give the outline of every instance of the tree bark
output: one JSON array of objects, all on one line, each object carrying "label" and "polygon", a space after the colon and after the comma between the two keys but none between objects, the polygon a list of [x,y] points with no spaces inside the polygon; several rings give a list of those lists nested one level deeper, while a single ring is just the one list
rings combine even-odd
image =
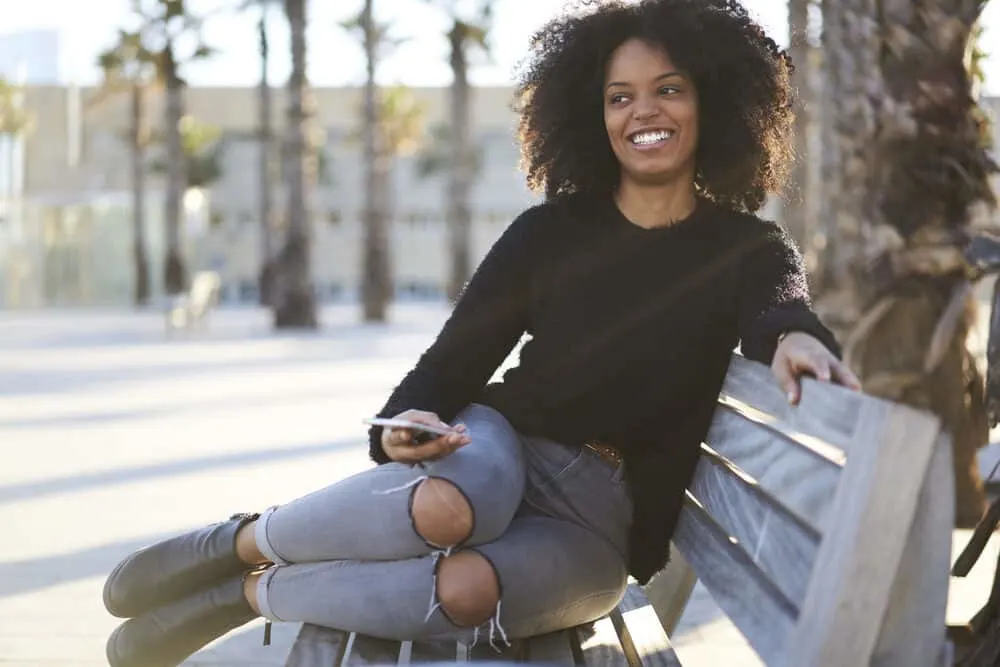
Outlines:
[{"label": "tree bark", "polygon": [[[956,520],[961,527],[975,524],[986,506],[975,458],[976,450],[987,442],[988,430],[984,399],[984,380],[968,349],[966,340],[975,320],[975,305],[962,263],[935,265],[917,261],[951,248],[956,258],[965,244],[973,205],[994,202],[989,177],[996,170],[981,139],[982,126],[964,57],[983,0],[935,0],[924,2],[918,11],[909,0],[879,0],[877,32],[885,37],[876,69],[881,78],[876,131],[870,155],[867,193],[873,203],[869,240],[879,259],[863,279],[872,292],[861,296],[868,309],[848,348],[868,392],[936,412],[952,435],[957,487]],[[928,350],[940,350],[937,360]]]},{"label": "tree bark", "polygon": [[450,48],[450,64],[453,76],[450,105],[452,139],[447,192],[447,224],[449,232],[450,270],[447,288],[447,296],[453,303],[457,300],[471,275],[471,214],[470,199],[475,169],[470,124],[471,87],[468,78],[467,38],[468,28],[461,20],[457,19],[449,34]]},{"label": "tree bark", "polygon": [[260,79],[258,87],[258,115],[259,171],[258,198],[260,231],[261,237],[260,256],[259,301],[261,305],[271,306],[274,300],[273,289],[275,268],[273,204],[274,162],[274,135],[272,117],[272,92],[268,81],[269,49],[266,24],[268,0],[262,0],[260,4],[260,16],[258,26],[258,32],[260,59]]},{"label": "tree bark", "polygon": [[145,215],[145,149],[148,138],[148,129],[146,125],[144,87],[139,84],[133,84],[130,91],[131,101],[131,162],[133,234],[134,288],[134,302],[136,306],[143,306],[148,304],[150,297],[150,280]]},{"label": "tree bark", "polygon": [[284,6],[291,33],[292,70],[288,85],[286,185],[287,197],[287,229],[285,243],[278,261],[279,266],[274,309],[274,321],[276,328],[316,328],[318,324],[311,280],[311,257],[310,192],[309,182],[310,160],[307,149],[306,125],[307,121],[306,34],[307,21],[306,0],[285,0]]},{"label": "tree bark", "polygon": [[366,65],[366,81],[363,96],[363,150],[365,170],[365,202],[362,218],[364,229],[364,247],[361,291],[364,322],[382,322],[386,320],[388,304],[392,295],[392,280],[389,248],[388,209],[390,190],[391,161],[390,150],[381,134],[376,82],[375,77],[378,55],[378,36],[373,14],[373,0],[366,0],[361,19]]},{"label": "tree bark", "polygon": [[165,210],[164,217],[166,244],[165,278],[164,283],[167,294],[173,295],[181,293],[186,289],[187,277],[183,258],[181,241],[182,205],[186,185],[185,164],[180,127],[184,106],[184,84],[179,75],[172,43],[168,43],[164,51],[166,97],[165,112],[165,125],[167,176],[165,196]]}]

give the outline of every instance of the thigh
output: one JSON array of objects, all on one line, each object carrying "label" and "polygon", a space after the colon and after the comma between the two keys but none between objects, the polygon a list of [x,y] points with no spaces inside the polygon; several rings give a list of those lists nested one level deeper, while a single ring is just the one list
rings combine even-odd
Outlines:
[{"label": "thigh", "polygon": [[627,586],[627,566],[621,554],[603,537],[577,524],[568,521],[541,516],[519,517],[514,519],[507,531],[499,540],[473,548],[491,562],[497,574],[501,590],[501,603],[498,621],[509,637],[526,637],[571,627],[601,618],[614,608],[620,600]]}]

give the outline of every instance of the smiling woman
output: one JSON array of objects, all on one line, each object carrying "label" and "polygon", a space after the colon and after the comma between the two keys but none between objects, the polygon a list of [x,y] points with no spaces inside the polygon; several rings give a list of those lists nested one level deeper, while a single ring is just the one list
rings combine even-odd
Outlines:
[{"label": "smiling woman", "polygon": [[[498,642],[546,633],[592,621],[615,607],[631,574],[643,584],[665,564],[671,537],[735,345],[750,359],[770,364],[792,403],[798,401],[798,379],[803,373],[857,387],[857,381],[837,357],[837,342],[812,312],[801,257],[781,227],[752,215],[786,167],[790,121],[787,58],[736,2],[719,0],[645,0],[638,3],[594,2],[549,24],[536,36],[519,93],[523,150],[530,184],[545,193],[547,200],[516,217],[483,260],[435,341],[393,391],[377,416],[416,422],[443,434],[424,442],[416,426],[372,426],[369,454],[380,466],[260,514],[246,514],[158,544],[123,561],[107,580],[105,603],[112,614],[131,616],[108,641],[111,666],[175,665],[202,644],[260,614],[273,621],[305,622],[396,640],[443,639]],[[494,373],[527,332],[517,365],[491,383]]]}]

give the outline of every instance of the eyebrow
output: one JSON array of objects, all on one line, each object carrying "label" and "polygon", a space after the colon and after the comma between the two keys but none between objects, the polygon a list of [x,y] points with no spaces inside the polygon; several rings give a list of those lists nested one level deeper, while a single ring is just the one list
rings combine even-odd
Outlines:
[{"label": "eyebrow", "polygon": [[[661,74],[653,79],[657,82],[671,77],[683,78],[683,76],[680,72],[672,71]],[[617,86],[627,86],[631,84],[624,82],[615,81],[607,83],[606,90]]]}]

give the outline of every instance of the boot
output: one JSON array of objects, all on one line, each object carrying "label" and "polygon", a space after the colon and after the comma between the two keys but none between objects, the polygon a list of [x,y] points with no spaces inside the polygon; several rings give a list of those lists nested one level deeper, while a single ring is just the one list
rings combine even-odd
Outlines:
[{"label": "boot", "polygon": [[111,667],[176,667],[188,657],[212,641],[258,617],[244,597],[244,580],[247,575],[243,574],[231,578],[211,588],[205,589],[126,621],[113,632],[107,643],[106,654]]},{"label": "boot", "polygon": [[237,557],[235,549],[235,537],[240,528],[258,518],[259,514],[236,514],[226,521],[168,539],[137,551],[120,562],[110,574],[104,586],[103,597],[105,606],[112,615],[123,618],[134,617],[173,601],[184,597],[252,568]]}]

